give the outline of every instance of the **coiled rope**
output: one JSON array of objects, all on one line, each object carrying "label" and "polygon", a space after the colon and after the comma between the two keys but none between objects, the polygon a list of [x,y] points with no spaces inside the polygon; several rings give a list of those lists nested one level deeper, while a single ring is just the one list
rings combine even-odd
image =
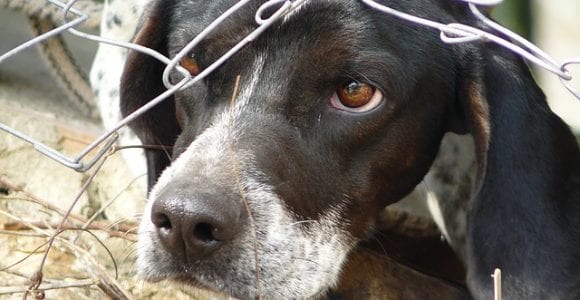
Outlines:
[{"label": "coiled rope", "polygon": [[[72,55],[67,44],[61,34],[47,40],[42,43],[38,44],[40,55],[55,79],[65,94],[83,115],[94,120],[99,120],[98,111],[95,102],[95,97],[90,85],[87,74],[80,68],[78,63]],[[43,0],[31,0],[27,1],[17,0],[0,0],[0,7],[4,7],[14,11],[21,12],[27,17],[29,26],[33,35],[39,35],[58,27],[62,24],[63,17],[63,13],[62,9]],[[73,7],[85,13],[90,17],[85,22],[81,24],[80,29],[85,30],[97,30],[99,27],[104,3],[90,0],[79,0]]]}]

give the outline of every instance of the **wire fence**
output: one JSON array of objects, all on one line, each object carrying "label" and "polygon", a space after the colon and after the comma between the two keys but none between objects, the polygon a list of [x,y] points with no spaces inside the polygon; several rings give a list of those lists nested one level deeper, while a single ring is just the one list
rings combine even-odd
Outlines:
[{"label": "wire fence", "polygon": [[[2,63],[26,49],[66,32],[88,40],[134,50],[147,54],[166,64],[162,81],[167,89],[162,93],[103,133],[73,157],[68,156],[48,145],[10,126],[0,123],[0,129],[32,145],[37,151],[68,168],[82,173],[92,171],[67,212],[56,207],[47,207],[62,216],[62,221],[51,225],[25,223],[30,228],[34,228],[50,239],[39,248],[48,250],[64,231],[71,229],[68,221],[71,217],[84,224],[79,230],[97,229],[106,231],[110,235],[133,239],[127,232],[135,229],[114,224],[106,225],[72,215],[71,210],[111,154],[116,151],[115,144],[118,138],[118,131],[132,121],[173,94],[203,79],[238,52],[243,47],[254,40],[271,26],[309,1],[316,0],[266,0],[255,13],[256,28],[222,56],[194,77],[179,65],[179,61],[195,47],[224,20],[253,0],[241,0],[226,11],[191,41],[173,58],[164,56],[154,50],[136,44],[117,41],[86,33],[77,28],[92,18],[86,12],[75,7],[77,0],[65,2],[54,0],[45,0],[50,6],[43,9],[61,12],[59,26],[30,40],[0,56],[0,68]],[[480,11],[479,7],[498,5],[502,0],[448,0],[464,2],[475,16],[502,36],[467,25],[455,23],[445,24],[411,15],[380,4],[372,0],[358,0],[371,8],[410,24],[415,24],[439,30],[442,43],[454,44],[478,41],[494,43],[516,53],[531,63],[557,76],[574,97],[580,99],[580,93],[572,85],[573,75],[570,70],[571,66],[580,64],[580,58],[558,61],[530,42],[491,20]],[[111,297],[124,299],[129,297],[113,280],[100,272],[98,283],[93,280],[79,281],[74,284],[92,286],[100,283]],[[41,286],[43,273],[39,271],[30,286],[20,289],[25,293],[32,291],[40,294],[33,294],[34,298],[43,298]],[[176,83],[170,81],[169,74],[176,71],[184,75],[182,80]],[[45,201],[34,195],[27,195],[29,200],[47,206]],[[0,184],[12,190],[20,190],[17,186],[3,180]],[[72,243],[66,245],[77,251],[84,251]],[[47,255],[40,264],[41,271]],[[4,266],[2,270],[7,270],[11,266]],[[10,218],[19,219],[11,214]],[[274,7],[276,12],[270,13]]]},{"label": "wire fence", "polygon": [[[118,136],[116,132],[147,111],[179,90],[185,89],[203,79],[238,52],[243,47],[255,39],[270,26],[305,3],[310,0],[270,0],[261,5],[255,15],[257,28],[195,77],[178,65],[179,61],[197,45],[224,20],[251,1],[243,0],[238,2],[226,11],[190,42],[174,57],[170,58],[152,49],[135,44],[116,41],[80,31],[75,28],[90,18],[87,14],[73,8],[76,0],[66,3],[54,0],[45,0],[50,4],[62,9],[62,25],[50,31],[36,37],[0,56],[0,64],[23,50],[64,32],[68,32],[85,39],[138,51],[151,56],[167,65],[163,74],[163,82],[167,89],[164,93],[151,100],[145,105],[122,120],[115,126],[103,134],[72,159],[54,149],[15,129],[0,123],[0,129],[18,137],[34,146],[38,151],[65,166],[80,172],[85,172],[95,165],[113,146]],[[571,84],[573,76],[569,70],[570,66],[580,64],[580,58],[567,59],[561,63],[527,40],[486,17],[477,6],[490,6],[499,4],[502,0],[449,0],[466,2],[473,14],[483,22],[507,37],[502,37],[468,25],[456,23],[445,24],[414,16],[383,5],[371,0],[359,0],[363,3],[377,10],[400,19],[404,22],[414,23],[439,30],[442,42],[452,44],[479,41],[495,43],[520,55],[528,61],[558,76],[563,84],[574,96],[580,100],[580,93]],[[169,75],[174,69],[185,77],[178,84],[170,82]],[[264,17],[264,12],[275,6],[279,6],[275,12],[268,17]],[[97,148],[101,148],[92,159],[85,161],[86,157]]]}]

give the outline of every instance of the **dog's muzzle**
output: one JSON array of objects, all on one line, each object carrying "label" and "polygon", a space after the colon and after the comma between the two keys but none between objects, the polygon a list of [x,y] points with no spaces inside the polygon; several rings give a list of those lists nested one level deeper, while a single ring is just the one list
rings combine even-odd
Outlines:
[{"label": "dog's muzzle", "polygon": [[300,220],[291,212],[262,169],[257,166],[256,157],[265,150],[237,149],[234,154],[231,150],[228,128],[226,121],[220,122],[205,131],[165,170],[151,192],[150,199],[141,223],[138,247],[138,263],[140,274],[148,280],[175,279],[227,293],[240,298],[304,298],[317,296],[334,286],[338,278],[343,261],[354,244],[354,240],[346,231],[342,230],[338,220],[339,207],[329,209],[316,220]]}]

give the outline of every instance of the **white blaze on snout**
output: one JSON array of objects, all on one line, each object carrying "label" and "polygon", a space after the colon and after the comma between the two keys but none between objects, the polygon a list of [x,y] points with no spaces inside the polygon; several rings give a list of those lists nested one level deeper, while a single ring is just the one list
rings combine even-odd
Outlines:
[{"label": "white blaze on snout", "polygon": [[303,1],[302,3],[298,3],[298,5],[294,4],[295,5],[296,5],[293,9],[284,16],[283,21],[283,22],[287,22],[294,16],[298,14],[298,12],[302,10],[305,5],[309,1]]},{"label": "white blaze on snout", "polygon": [[[251,69],[252,71],[248,78],[245,76],[241,78],[242,82],[240,91],[235,96],[235,108],[240,108],[246,105],[250,99],[254,91],[257,87],[261,74],[263,70],[265,59],[265,54],[259,53],[254,61]],[[237,92],[236,90],[232,93]]]},{"label": "white blaze on snout", "polygon": [[[355,240],[342,227],[339,217],[340,207],[334,207],[321,213],[317,220],[298,221],[282,199],[268,183],[268,175],[255,164],[256,156],[264,153],[257,146],[249,150],[237,151],[235,143],[241,136],[252,135],[241,131],[248,126],[231,126],[233,121],[237,125],[244,121],[243,117],[251,118],[251,113],[242,114],[258,85],[264,62],[264,56],[257,56],[251,73],[243,80],[233,109],[228,108],[214,120],[213,125],[202,133],[163,173],[152,191],[140,228],[138,248],[138,265],[140,273],[151,279],[171,277],[177,268],[170,268],[177,263],[161,246],[150,217],[152,204],[161,192],[174,180],[198,177],[197,182],[209,182],[219,180],[218,184],[227,184],[240,191],[239,201],[247,201],[247,206],[252,218],[244,219],[244,223],[254,221],[254,226],[242,224],[243,231],[225,246],[229,254],[227,259],[218,254],[205,258],[218,267],[209,269],[196,269],[191,272],[196,279],[224,292],[232,293],[243,298],[253,298],[261,295],[267,298],[307,298],[319,295],[336,284],[343,263]],[[256,277],[255,260],[257,254],[260,273]],[[254,284],[257,277],[261,278],[259,284]],[[238,168],[231,168],[234,163]],[[216,200],[221,198],[216,193]]]}]

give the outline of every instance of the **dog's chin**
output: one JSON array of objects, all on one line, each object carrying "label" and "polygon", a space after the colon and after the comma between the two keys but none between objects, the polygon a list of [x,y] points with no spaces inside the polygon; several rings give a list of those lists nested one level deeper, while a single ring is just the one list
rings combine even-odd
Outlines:
[{"label": "dog's chin", "polygon": [[[334,284],[324,286],[320,286],[318,290],[306,289],[300,286],[270,285],[255,285],[255,281],[244,278],[226,280],[213,272],[206,272],[192,268],[181,266],[164,267],[153,264],[143,265],[141,260],[138,271],[139,275],[143,280],[153,283],[167,282],[184,287],[188,290],[204,290],[213,293],[220,294],[239,299],[256,299],[260,298],[271,299],[291,298],[302,299],[318,299],[323,297]],[[288,281],[293,281],[289,277]]]},{"label": "dog's chin", "polygon": [[[202,289],[240,299],[254,299],[259,298],[274,299],[289,298],[304,299],[321,298],[327,291],[335,286],[341,263],[345,259],[339,255],[334,261],[336,270],[317,270],[317,264],[312,264],[313,268],[301,270],[297,273],[287,273],[286,269],[279,266],[274,268],[268,260],[262,261],[264,268],[260,268],[261,272],[256,276],[253,266],[248,263],[238,263],[237,267],[227,268],[228,264],[220,263],[212,263],[204,264],[180,262],[166,253],[162,248],[155,247],[156,243],[154,239],[142,238],[140,247],[149,242],[150,247],[145,248],[141,247],[137,262],[139,276],[146,281],[151,282],[170,281],[184,287],[188,290],[193,289]],[[239,262],[248,262],[247,256],[242,259],[235,259]],[[329,277],[327,273],[335,274]],[[312,276],[315,272],[319,276]],[[328,255],[333,257],[338,255]],[[257,286],[256,282],[260,282]]]},{"label": "dog's chin", "polygon": [[[273,289],[265,287],[253,286],[242,287],[238,286],[230,286],[222,284],[215,280],[210,282],[203,279],[203,276],[192,274],[187,274],[184,272],[177,272],[173,274],[167,274],[164,276],[157,275],[153,276],[149,275],[141,274],[141,277],[145,280],[152,283],[158,283],[167,281],[178,286],[182,286],[189,290],[193,289],[197,290],[201,290],[216,294],[220,294],[235,299],[257,299],[261,298],[270,299],[281,299],[285,293],[285,289]],[[300,295],[293,295],[297,297],[289,297],[292,298],[297,298],[320,299],[327,293],[328,288],[324,288],[313,294],[303,297]],[[286,291],[289,293],[294,293],[297,291]]]},{"label": "dog's chin", "polygon": [[155,272],[146,267],[144,268],[140,267],[138,271],[141,278],[148,282],[155,283],[166,281],[179,285],[185,286],[189,289],[194,289],[205,290],[218,293],[225,293],[229,295],[234,296],[229,290],[222,285],[215,282],[210,282],[203,279],[203,276],[187,269],[177,270],[166,270],[160,271],[158,268]]},{"label": "dog's chin", "polygon": [[248,294],[244,294],[246,296],[238,295],[233,291],[228,290],[223,288],[224,287],[220,288],[214,284],[207,283],[194,276],[189,276],[186,274],[179,274],[164,276],[150,276],[148,277],[142,274],[141,273],[141,278],[148,282],[158,284],[164,282],[161,284],[170,284],[174,285],[178,287],[180,286],[187,290],[207,291],[208,293],[217,294],[221,294],[228,297],[239,298],[237,299],[253,298],[247,296]]}]

